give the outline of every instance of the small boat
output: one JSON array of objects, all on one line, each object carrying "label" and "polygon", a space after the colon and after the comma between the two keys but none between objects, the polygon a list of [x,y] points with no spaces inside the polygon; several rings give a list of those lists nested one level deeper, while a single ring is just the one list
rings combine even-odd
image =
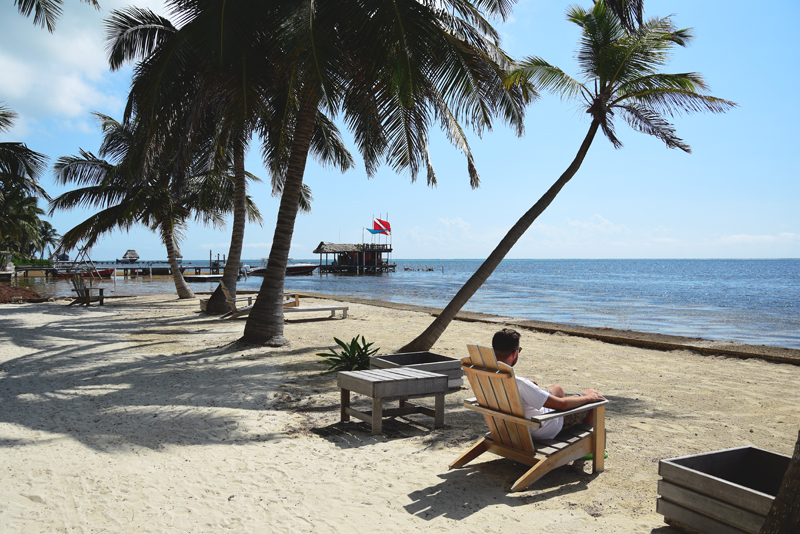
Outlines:
[{"label": "small boat", "polygon": [[288,265],[287,264],[286,273],[287,276],[303,275],[312,274],[313,272],[318,266],[317,264],[305,263],[292,263]]},{"label": "small boat", "polygon": [[70,278],[76,275],[80,275],[83,278],[88,278],[100,276],[101,277],[111,277],[115,270],[113,267],[108,269],[101,269],[92,271],[68,272],[57,272],[55,273],[58,278]]},{"label": "small boat", "polygon": [[[318,266],[317,264],[309,263],[295,263],[290,259],[287,265],[285,274],[288,276],[304,275],[311,274]],[[262,258],[262,266],[257,268],[251,269],[248,274],[250,276],[265,276],[266,270],[266,260]]]}]

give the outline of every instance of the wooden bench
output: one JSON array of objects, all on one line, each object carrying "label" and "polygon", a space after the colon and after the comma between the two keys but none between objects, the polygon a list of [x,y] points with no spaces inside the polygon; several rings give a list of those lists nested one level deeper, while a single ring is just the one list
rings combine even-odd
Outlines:
[{"label": "wooden bench", "polygon": [[336,311],[342,311],[342,319],[347,318],[348,310],[348,306],[316,306],[294,307],[290,307],[285,305],[284,314],[298,312],[310,312],[329,311],[331,312],[330,316],[331,318],[336,316]]},{"label": "wooden bench", "polygon": [[[232,311],[226,313],[221,316],[222,319],[234,319],[240,317],[249,315],[253,307],[254,301],[257,296],[249,295],[245,297],[240,297],[233,299],[228,289],[222,281],[220,281],[220,287]],[[285,293],[283,306],[287,308],[295,308],[299,306],[299,294],[291,294]],[[247,306],[241,308],[237,308],[236,301],[243,301],[247,299]],[[201,309],[205,310],[201,300]]]},{"label": "wooden bench", "polygon": [[[371,435],[377,435],[382,433],[382,417],[391,417],[401,415],[420,413],[434,417],[434,429],[444,425],[444,395],[448,388],[448,377],[444,375],[413,369],[375,369],[377,370],[347,371],[338,373],[337,384],[341,391],[341,422],[348,422],[351,416],[372,424]],[[372,398],[372,410],[364,413],[350,407],[350,391],[352,391]],[[431,409],[407,401],[410,395],[435,395],[435,408]],[[399,397],[399,408],[383,409],[383,399],[387,397]]]},{"label": "wooden bench", "polygon": [[[75,299],[67,306],[70,306],[77,303],[89,306],[91,302],[99,302],[100,307],[104,305],[104,287],[85,286],[85,282],[81,276],[76,275],[72,278],[73,290],[78,295],[72,299]],[[96,296],[91,294],[95,291],[99,292]]]}]

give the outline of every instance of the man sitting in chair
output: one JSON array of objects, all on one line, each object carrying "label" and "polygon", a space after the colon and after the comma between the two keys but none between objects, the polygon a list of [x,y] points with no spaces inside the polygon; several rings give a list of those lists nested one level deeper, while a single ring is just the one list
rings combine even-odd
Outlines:
[{"label": "man sitting in chair", "polygon": [[[606,400],[599,392],[593,389],[588,389],[576,396],[566,396],[562,387],[557,384],[552,385],[547,388],[541,388],[534,382],[528,379],[517,376],[516,380],[523,407],[525,418],[530,419],[532,417],[554,411],[562,411],[578,407],[590,403]],[[498,332],[493,336],[492,345],[497,361],[513,367],[516,363],[522,350],[519,343],[520,335],[516,330],[507,328]],[[563,429],[583,422],[593,424],[593,411],[588,411],[546,421],[541,428],[529,428],[533,439],[552,439]]]}]

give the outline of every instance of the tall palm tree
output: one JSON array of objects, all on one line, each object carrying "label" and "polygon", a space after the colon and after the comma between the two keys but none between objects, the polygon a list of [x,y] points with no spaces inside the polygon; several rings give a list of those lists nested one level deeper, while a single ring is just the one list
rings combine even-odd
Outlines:
[{"label": "tall palm tree", "polygon": [[285,273],[307,158],[315,143],[314,127],[322,112],[332,115],[341,113],[353,133],[370,176],[384,160],[397,170],[409,170],[413,182],[422,168],[427,171],[428,184],[435,185],[436,179],[427,149],[431,119],[438,121],[452,142],[466,154],[468,174],[473,186],[478,186],[479,178],[463,128],[468,125],[479,132],[491,127],[492,117],[500,116],[521,134],[524,105],[533,97],[524,84],[504,88],[502,81],[509,60],[497,45],[498,35],[485,19],[481,7],[489,14],[506,17],[511,3],[500,1],[472,2],[468,0],[449,0],[439,3],[426,3],[415,0],[316,2],[309,0],[286,1],[281,14],[282,25],[273,35],[271,56],[283,58],[275,71],[283,92],[268,99],[274,108],[267,121],[270,171],[283,179],[282,195],[267,271],[255,305],[248,318],[242,340],[249,343],[277,346],[284,345],[282,297]]},{"label": "tall palm tree", "polygon": [[[19,12],[24,16],[30,16],[32,13],[34,17],[34,24],[44,27],[51,33],[54,31],[57,20],[63,12],[61,6],[64,0],[14,0],[14,4],[18,7]],[[97,0],[80,0],[90,4],[100,10],[100,6]]]},{"label": "tall palm tree", "polygon": [[665,118],[678,114],[705,111],[721,114],[737,104],[705,94],[709,87],[698,73],[662,74],[657,69],[666,64],[673,45],[686,46],[693,38],[689,30],[676,30],[669,17],[650,19],[635,32],[629,32],[602,0],[598,0],[590,11],[576,6],[568,9],[567,19],[582,28],[582,35],[576,55],[585,82],[580,82],[538,57],[526,58],[509,77],[508,83],[532,82],[536,87],[570,98],[578,99],[591,120],[588,132],[571,164],[553,185],[512,227],[486,260],[457,293],[443,311],[422,334],[399,350],[405,352],[429,350],[459,311],[489,277],[518,240],[580,168],[599,128],[616,149],[623,145],[615,134],[613,119],[618,113],[634,130],[660,138],[669,148],[677,148],[689,153],[691,148],[677,136],[674,127]]},{"label": "tall palm tree", "polygon": [[[218,144],[210,143],[204,153],[194,154],[192,165],[176,179],[174,172],[175,145],[141,147],[135,119],[123,125],[107,115],[97,114],[105,135],[98,156],[82,151],[80,156],[61,157],[55,166],[57,180],[64,184],[75,182],[84,187],[62,194],[50,203],[50,214],[59,209],[69,209],[79,206],[95,206],[102,209],[66,233],[61,240],[62,248],[71,248],[82,242],[89,247],[102,235],[119,228],[127,230],[135,224],[143,224],[158,232],[166,248],[174,282],[180,298],[194,298],[193,293],[181,275],[176,254],[177,241],[188,220],[193,217],[202,223],[221,224],[226,213],[232,210],[234,199],[234,183],[226,172],[231,166],[230,153],[219,156]],[[250,220],[260,223],[260,215],[252,202],[248,202]],[[146,173],[141,175],[139,161],[144,158],[151,160]],[[114,162],[108,162],[102,157],[111,157]]]},{"label": "tall palm tree", "polygon": [[[107,22],[110,64],[114,70],[129,61],[139,61],[127,110],[148,118],[153,136],[164,135],[159,127],[164,121],[179,118],[183,125],[179,133],[182,154],[189,154],[193,145],[204,141],[196,128],[200,122],[212,120],[218,124],[230,143],[233,155],[236,195],[230,247],[222,280],[234,296],[245,231],[245,155],[250,138],[268,111],[264,103],[266,89],[274,83],[272,62],[263,45],[266,23],[276,18],[276,4],[258,1],[225,2],[220,0],[183,1],[173,0],[168,2],[181,25],[179,30],[170,21],[147,10],[132,8],[115,12]],[[219,287],[209,300],[207,313],[222,313],[228,310],[228,305]],[[339,154],[345,149],[334,127],[325,138],[329,149]],[[351,166],[352,160],[348,153],[344,159]],[[330,147],[330,142],[339,142],[339,147]]]},{"label": "tall palm tree", "polygon": [[[14,142],[0,142],[0,187],[0,201],[5,191],[13,189],[23,191],[26,195],[42,197],[49,200],[46,192],[39,186],[38,180],[47,167],[47,156],[29,149],[24,143]],[[11,129],[17,116],[17,114],[0,103],[0,133]]]}]

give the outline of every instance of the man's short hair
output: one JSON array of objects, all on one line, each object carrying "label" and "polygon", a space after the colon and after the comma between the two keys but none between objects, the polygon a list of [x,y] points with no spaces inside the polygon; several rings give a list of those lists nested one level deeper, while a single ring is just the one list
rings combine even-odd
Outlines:
[{"label": "man's short hair", "polygon": [[515,329],[505,328],[495,333],[492,339],[492,347],[497,357],[502,359],[507,357],[519,347],[520,334]]}]

